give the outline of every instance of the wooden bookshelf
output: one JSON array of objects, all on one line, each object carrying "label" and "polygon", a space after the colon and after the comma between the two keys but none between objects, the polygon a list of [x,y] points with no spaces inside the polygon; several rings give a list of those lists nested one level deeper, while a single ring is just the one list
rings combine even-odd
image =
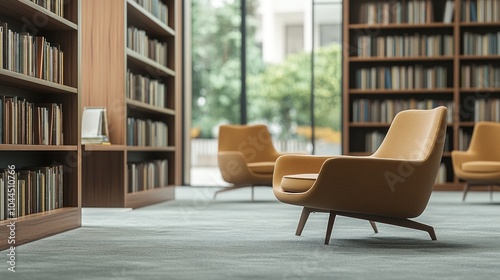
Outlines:
[{"label": "wooden bookshelf", "polygon": [[[44,166],[63,165],[63,177],[62,207],[37,212],[33,210],[15,218],[0,221],[0,251],[13,246],[17,246],[82,226],[81,225],[81,167],[80,126],[79,122],[80,110],[80,43],[79,38],[80,12],[80,0],[64,0],[64,13],[62,17],[28,0],[2,0],[0,4],[0,21],[8,23],[8,28],[16,33],[27,32],[32,36],[42,36],[53,46],[59,46],[63,53],[64,59],[62,74],[64,83],[57,83],[13,71],[0,67],[0,96],[15,96],[32,104],[53,103],[62,105],[62,144],[37,145],[25,144],[4,144],[11,142],[4,139],[0,145],[0,169],[5,169],[10,165],[15,165],[16,172],[36,166]],[[15,221],[15,244],[8,244],[7,239],[10,233],[6,225]],[[34,20],[34,16],[45,19],[43,24],[38,23]],[[23,116],[27,123],[31,117]],[[19,143],[28,143],[21,140]]]},{"label": "wooden bookshelf", "polygon": [[[481,120],[500,121],[500,98],[500,50],[497,35],[500,24],[500,1],[464,0],[453,0],[452,20],[444,23],[447,1],[394,1],[351,0],[343,2],[343,42],[350,47],[344,47],[343,54],[343,109],[343,153],[349,155],[368,155],[372,152],[367,150],[368,135],[376,132],[382,135],[386,133],[390,120],[386,124],[376,121],[382,114],[387,112],[389,105],[398,104],[393,110],[394,114],[405,108],[404,100],[436,101],[424,107],[438,106],[437,101],[447,103],[452,112],[448,119],[447,142],[442,162],[446,167],[446,182],[436,183],[435,190],[461,190],[462,182],[454,175],[451,163],[451,150],[466,150],[475,122]],[[441,82],[430,85],[416,86],[416,81],[409,80],[417,75],[415,70],[418,64],[424,69],[422,76],[426,75],[426,68],[443,67]],[[473,41],[470,36],[479,36],[488,37],[483,42]],[[431,76],[437,80],[436,70]],[[415,4],[409,13],[409,4]],[[470,13],[474,10],[479,11],[474,16]],[[491,79],[485,80],[486,74]],[[366,84],[372,85],[366,89]]]},{"label": "wooden bookshelf", "polygon": [[[110,139],[111,145],[84,145],[82,160],[83,175],[82,186],[82,205],[88,207],[140,207],[175,198],[174,186],[180,184],[181,176],[181,76],[181,3],[177,0],[161,0],[168,8],[168,21],[164,22],[133,0],[89,0],[82,3],[82,40],[89,43],[82,46],[82,58],[87,61],[82,70],[82,77],[85,82],[82,86],[82,108],[86,106],[103,106],[107,108]],[[128,179],[128,163],[150,162],[157,160],[168,160],[168,184],[156,186],[145,186],[143,191],[129,192]],[[130,146],[127,138],[130,134],[127,125],[129,117],[160,122],[168,125],[167,145],[157,146]],[[164,85],[165,91],[159,93],[165,104],[152,104],[134,98],[128,94],[129,81],[129,71],[134,75],[144,77]],[[133,27],[144,32],[150,39],[166,45],[166,63],[139,52],[128,44],[129,28]]]}]

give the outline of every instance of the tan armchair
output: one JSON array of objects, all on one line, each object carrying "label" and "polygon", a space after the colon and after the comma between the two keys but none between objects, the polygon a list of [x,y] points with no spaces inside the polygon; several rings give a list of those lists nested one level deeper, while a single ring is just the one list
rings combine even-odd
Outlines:
[{"label": "tan armchair", "polygon": [[273,181],[273,190],[276,197],[282,202],[304,207],[295,235],[300,235],[310,213],[315,212],[329,212],[329,216],[325,244],[329,243],[334,221],[337,215],[369,220],[377,233],[375,222],[379,222],[426,231],[432,239],[436,240],[433,227],[413,221],[408,219],[419,216],[425,209],[431,194],[436,178],[442,155],[446,131],[446,107],[440,107],[430,110],[409,110],[401,112],[395,117],[384,140],[376,152],[369,156],[302,156],[290,155],[282,156],[277,160]]},{"label": "tan armchair", "polygon": [[500,150],[499,146],[500,140],[500,123],[492,122],[477,122],[474,128],[470,144],[467,151],[452,151],[452,161],[454,171],[457,177],[465,181],[463,196],[463,202],[471,186],[489,186],[490,190],[490,199],[492,199],[492,186],[500,185]]},{"label": "tan armchair", "polygon": [[252,188],[252,201],[254,198],[254,186],[272,186],[273,173],[276,160],[281,154],[276,151],[273,145],[271,136],[266,125],[221,125],[219,128],[218,153],[218,163],[223,179],[227,182],[234,185],[221,189],[214,194],[214,199],[218,193],[249,186]]}]

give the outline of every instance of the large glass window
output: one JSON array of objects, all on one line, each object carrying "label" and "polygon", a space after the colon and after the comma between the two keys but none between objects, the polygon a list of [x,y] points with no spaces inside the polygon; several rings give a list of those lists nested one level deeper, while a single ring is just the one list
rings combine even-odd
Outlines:
[{"label": "large glass window", "polygon": [[279,151],[286,152],[312,152],[311,140],[305,132],[311,125],[311,52],[306,50],[305,39],[305,23],[307,7],[311,5],[308,1],[252,0],[246,0],[251,7],[257,7],[255,14],[247,13],[247,52],[248,56],[247,69],[248,117],[250,123],[266,123],[274,137],[274,144]]},{"label": "large glass window", "polygon": [[[340,154],[341,108],[341,1],[329,5],[308,0],[191,0],[192,98],[190,185],[225,186],[217,166],[217,133],[219,125],[225,123],[239,124],[242,120],[239,113],[246,112],[247,123],[264,123],[270,128],[276,148],[283,152],[300,152],[322,154]],[[244,54],[246,87],[242,91],[241,46],[243,36],[246,42]],[[245,5],[245,30],[241,30],[241,3]],[[240,103],[243,91],[246,102]]]},{"label": "large glass window", "polygon": [[[191,184],[216,184],[218,177],[214,170],[217,165],[216,151],[218,146],[216,141],[218,126],[224,123],[240,123],[241,69],[241,25],[240,0],[192,0],[191,5],[192,32],[191,36],[192,52],[192,89],[191,152],[191,163],[192,169]],[[209,179],[205,176],[214,176]]]},{"label": "large glass window", "polygon": [[192,84],[192,119],[193,137],[198,138],[212,138],[216,136],[215,128],[221,123],[238,123],[240,116],[240,108],[239,104],[241,89],[240,83],[241,75],[240,51],[241,47],[240,16],[240,3],[236,0],[229,1],[201,0],[193,0],[192,5],[192,64],[193,73]]},{"label": "large glass window", "polygon": [[342,89],[342,2],[339,0],[314,0],[313,5],[313,48],[314,57],[313,66],[313,74],[314,86],[313,90],[314,98],[314,140],[315,154],[331,155],[342,154],[341,141]]}]

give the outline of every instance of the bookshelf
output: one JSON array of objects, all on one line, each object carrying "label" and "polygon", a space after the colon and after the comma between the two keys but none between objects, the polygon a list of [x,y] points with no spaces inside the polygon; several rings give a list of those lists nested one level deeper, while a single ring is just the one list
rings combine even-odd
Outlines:
[{"label": "bookshelf", "polygon": [[436,183],[435,190],[461,190],[462,182],[455,177],[451,163],[451,150],[466,150],[475,122],[482,120],[500,121],[500,36],[498,30],[500,23],[500,0],[463,0],[429,1],[404,0],[390,1],[351,0],[343,2],[344,16],[343,39],[348,47],[344,47],[343,111],[343,153],[350,155],[368,155],[380,144],[395,113],[408,108],[431,108],[441,105],[449,107],[448,126],[441,175],[445,174],[446,179]]},{"label": "bookshelf", "polygon": [[[0,108],[2,112],[0,118],[0,165],[5,193],[14,188],[15,194],[15,219],[8,210],[9,196],[3,196],[7,205],[4,209],[4,216],[0,218],[0,250],[19,245],[73,229],[81,226],[81,168],[79,139],[80,77],[80,44],[78,27],[80,23],[80,0],[53,1],[57,6],[49,9],[30,0],[2,0],[0,4],[0,17],[2,37],[2,60],[0,64]],[[11,234],[7,225],[15,221],[15,244],[8,244],[8,238]],[[14,170],[15,178],[9,177],[5,170]]]},{"label": "bookshelf", "polygon": [[[174,186],[180,184],[181,174],[181,83],[180,79],[181,59],[181,3],[176,0],[147,1],[143,0],[87,0],[82,3],[82,40],[90,43],[82,46],[82,57],[87,62],[82,68],[82,106],[103,106],[107,107],[110,139],[111,145],[84,145],[82,152],[82,205],[86,207],[125,207],[136,208],[175,198]],[[168,8],[155,7],[159,3]],[[130,170],[135,170],[133,175]]]}]

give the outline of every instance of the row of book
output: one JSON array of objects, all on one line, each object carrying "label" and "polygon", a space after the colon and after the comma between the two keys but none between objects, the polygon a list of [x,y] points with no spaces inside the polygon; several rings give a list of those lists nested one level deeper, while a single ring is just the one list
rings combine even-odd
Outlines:
[{"label": "row of book", "polygon": [[62,104],[50,103],[37,104],[29,102],[26,99],[15,96],[0,96],[0,144],[16,144],[39,145],[63,145],[63,119]]},{"label": "row of book", "polygon": [[64,17],[64,3],[69,1],[67,0],[29,0],[32,2],[43,7],[61,17]]},{"label": "row of book", "polygon": [[458,132],[458,150],[460,150],[464,151],[468,149],[469,145],[471,140],[472,134],[471,132],[467,130],[467,131],[462,128],[460,128]]},{"label": "row of book", "polygon": [[134,1],[140,5],[157,18],[162,22],[168,25],[168,6],[164,4],[161,0],[132,0]]},{"label": "row of book", "polygon": [[158,80],[148,77],[132,73],[129,69],[127,72],[127,77],[126,92],[127,98],[138,101],[161,108],[166,108],[166,93],[167,95],[166,85]]},{"label": "row of book", "polygon": [[378,149],[385,137],[386,133],[378,131],[373,131],[365,134],[365,151],[368,153],[373,153]]},{"label": "row of book", "polygon": [[18,171],[6,168],[0,170],[0,220],[20,217],[32,214],[51,210],[63,207],[64,184],[63,183],[63,165],[56,165],[55,166],[24,168]]},{"label": "row of book", "polygon": [[168,146],[168,128],[167,124],[160,121],[156,121],[149,119],[145,120],[136,118],[128,117],[127,120],[127,145],[132,146],[164,147]]},{"label": "row of book", "polygon": [[156,39],[150,39],[144,30],[140,30],[134,27],[127,27],[127,47],[140,54],[147,57],[164,66],[168,65],[167,64],[167,42],[162,42]]},{"label": "row of book", "polygon": [[426,67],[419,65],[415,66],[399,66],[385,67],[381,66],[377,67],[364,68],[356,69],[356,75],[355,88],[360,89],[428,89],[447,88],[447,68],[442,66]]},{"label": "row of book", "polygon": [[131,193],[160,187],[164,187],[168,185],[168,160],[155,160],[154,161],[127,163],[128,171],[128,189],[129,193]]},{"label": "row of book", "polygon": [[[483,98],[474,100],[474,122],[483,121],[489,121],[500,122],[500,99],[496,98],[486,99]],[[461,110],[467,109],[466,107]]]},{"label": "row of book", "polygon": [[500,45],[499,47],[500,39],[500,32],[495,33],[477,34],[470,32],[464,32],[463,41],[463,49],[464,47],[463,54],[466,55],[500,55]]},{"label": "row of book", "polygon": [[386,0],[382,1],[377,1],[362,3],[360,5],[359,23],[370,24],[408,23],[411,24],[415,24],[430,23],[434,21],[434,12],[433,1],[427,0],[403,0],[401,1]]},{"label": "row of book", "polygon": [[26,32],[19,33],[15,32],[8,28],[8,23],[2,22],[0,25],[0,64],[1,68],[46,80],[56,83],[63,84],[64,56],[60,46],[53,46],[42,36],[34,36]]},{"label": "row of book", "polygon": [[481,88],[500,87],[500,66],[495,66],[491,64],[480,65],[473,64],[469,65],[461,65],[461,75],[460,79],[462,88]]},{"label": "row of book", "polygon": [[405,34],[401,36],[384,36],[362,35],[357,37],[357,44],[358,48],[357,55],[359,57],[391,57],[432,56],[453,55],[454,49],[453,35],[431,35],[414,33],[416,34],[411,35]]},{"label": "row of book", "polygon": [[441,163],[439,168],[435,183],[438,184],[443,184],[447,182],[447,167],[445,163]]},{"label": "row of book", "polygon": [[429,99],[419,100],[412,98],[410,99],[386,99],[382,100],[378,99],[354,99],[352,105],[352,122],[356,123],[363,122],[369,122],[390,123],[398,112],[410,109],[423,109],[423,110],[435,108],[439,106],[445,106],[448,108],[447,113],[447,123],[453,123],[453,101],[449,100],[441,100]]},{"label": "row of book", "polygon": [[500,0],[461,0],[461,6],[462,4],[461,13],[461,20],[465,22],[495,22],[500,21]]}]

